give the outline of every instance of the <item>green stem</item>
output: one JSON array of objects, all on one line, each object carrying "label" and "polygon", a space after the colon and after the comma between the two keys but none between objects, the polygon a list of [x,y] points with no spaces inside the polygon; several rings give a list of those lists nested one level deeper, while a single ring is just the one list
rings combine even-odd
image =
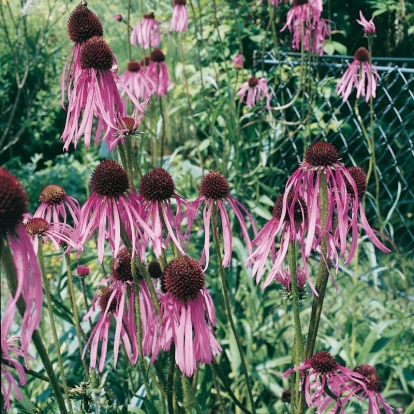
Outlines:
[{"label": "green stem", "polygon": [[190,403],[189,388],[190,388],[187,383],[187,379],[185,375],[184,374],[181,378],[182,383],[182,387],[184,399],[185,413],[188,414],[192,414],[191,404]]},{"label": "green stem", "polygon": [[73,414],[73,410],[69,394],[64,371],[63,362],[60,350],[60,346],[57,334],[55,322],[53,313],[51,297],[50,284],[49,280],[46,274],[46,270],[44,261],[43,250],[43,240],[39,236],[38,255],[38,259],[43,281],[45,292],[46,300],[50,322],[51,327],[55,345],[59,368],[60,370],[62,383],[67,403],[69,408],[69,412]]},{"label": "green stem", "polygon": [[85,361],[82,357],[83,352],[82,351],[82,344],[81,337],[82,339],[81,330],[77,308],[76,305],[73,278],[71,264],[70,254],[65,254],[65,257],[67,265],[68,284],[69,290],[70,301],[74,318],[78,342],[79,351],[81,360],[85,370],[86,378],[89,374],[88,368]]},{"label": "green stem", "polygon": [[[47,351],[44,345],[38,330],[35,330],[32,335],[32,340],[38,354],[45,368],[47,374],[60,411],[63,414],[67,414],[65,403],[61,390],[61,385],[58,380],[55,373]],[[12,255],[6,239],[4,239],[0,251],[1,260],[6,278],[9,291],[13,297],[15,296],[17,287],[17,278]],[[21,297],[17,302],[17,308],[22,317],[24,316],[26,305]]]},{"label": "green stem", "polygon": [[235,338],[239,353],[246,384],[247,389],[252,409],[253,414],[257,413],[256,412],[251,386],[246,363],[241,343],[236,329],[231,311],[231,308],[228,291],[222,265],[222,260],[219,236],[218,227],[218,208],[216,202],[213,207],[212,216],[212,232],[214,235],[215,246],[218,260],[218,265],[221,281],[225,305],[226,312],[233,334]]},{"label": "green stem", "polygon": [[[303,344],[302,331],[300,319],[299,298],[297,284],[296,264],[295,249],[295,241],[293,240],[289,242],[288,251],[288,260],[291,279],[292,305],[294,319],[295,337],[294,366],[299,366],[303,357]],[[299,406],[300,397],[299,393],[300,379],[300,372],[296,370],[294,380],[294,397],[292,394],[292,401],[296,401],[296,406]]]},{"label": "green stem", "polygon": [[[313,296],[311,315],[306,346],[305,359],[309,359],[313,355],[323,304],[327,283],[329,279],[329,273],[327,265],[328,258],[327,257],[327,235],[325,235],[322,240],[321,245],[321,254],[317,278],[315,285],[315,289],[318,295]],[[328,189],[326,175],[324,170],[319,172],[319,188],[321,203],[321,228],[324,229],[326,225],[328,214],[328,207],[327,203],[328,197]]]},{"label": "green stem", "polygon": [[169,351],[169,358],[168,356],[169,361],[168,366],[167,389],[167,398],[168,412],[169,414],[173,414],[174,412],[174,384],[175,362],[175,348],[174,344],[172,344]]}]

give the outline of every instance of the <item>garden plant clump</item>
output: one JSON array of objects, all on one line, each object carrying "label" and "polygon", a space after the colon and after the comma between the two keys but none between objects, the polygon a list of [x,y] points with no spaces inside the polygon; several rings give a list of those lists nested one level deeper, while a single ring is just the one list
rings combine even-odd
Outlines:
[{"label": "garden plant clump", "polygon": [[[198,0],[99,2],[3,1],[1,17],[8,52],[2,52],[6,122],[0,143],[1,327],[1,412],[106,413],[292,413],[414,413],[414,353],[410,248],[395,230],[399,221],[394,215],[401,189],[391,207],[384,208],[381,190],[390,174],[382,173],[381,153],[384,126],[375,112],[374,101],[382,99],[380,67],[372,62],[377,48],[397,55],[411,48],[414,7],[402,1],[398,9],[384,1],[364,1],[357,7],[321,0],[204,1]],[[317,104],[327,96],[352,109],[359,134],[357,146],[345,139],[351,128],[344,119],[335,128],[325,118],[340,117],[342,106],[325,108],[323,114]],[[326,53],[346,54],[348,46],[353,53],[340,76],[321,79],[314,69]],[[400,35],[392,39],[397,46],[384,49],[377,39],[384,39],[379,23],[385,24],[392,18]],[[406,214],[406,234],[412,235],[410,209]],[[280,149],[290,141],[296,157]],[[274,68],[267,63],[268,52],[279,62]],[[298,65],[282,64],[281,54]],[[289,85],[295,93],[282,92]],[[34,24],[41,16],[45,25]],[[59,38],[66,29],[67,39]]]}]

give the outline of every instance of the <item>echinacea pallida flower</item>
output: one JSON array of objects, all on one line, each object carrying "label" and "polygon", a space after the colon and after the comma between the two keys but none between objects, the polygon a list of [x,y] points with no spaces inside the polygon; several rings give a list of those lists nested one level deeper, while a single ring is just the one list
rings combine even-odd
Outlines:
[{"label": "echinacea pallida flower", "polygon": [[14,300],[9,296],[5,309],[3,318],[1,322],[1,336],[0,340],[1,350],[1,391],[4,401],[4,408],[7,412],[10,408],[10,398],[13,390],[18,400],[22,400],[22,395],[19,389],[19,385],[15,378],[16,373],[21,387],[22,386],[26,385],[26,377],[24,369],[22,365],[19,361],[19,358],[23,358],[26,367],[27,369],[27,360],[32,357],[26,353],[18,343],[20,339],[17,335],[13,335],[9,336],[10,329],[12,325],[16,311],[16,305]]},{"label": "echinacea pallida flower", "polygon": [[369,53],[367,49],[361,46],[354,54],[354,59],[345,72],[339,81],[336,87],[336,93],[340,96],[342,96],[344,102],[348,99],[354,86],[357,90],[356,98],[365,97],[365,101],[369,102],[370,98],[376,98],[376,89],[378,77],[378,73],[374,65],[369,62]]},{"label": "echinacea pallida flower", "polygon": [[173,14],[170,29],[171,31],[182,32],[186,31],[188,27],[188,13],[186,7],[186,0],[173,0],[174,7],[173,8]]},{"label": "echinacea pallida flower", "polygon": [[155,19],[154,12],[149,11],[144,14],[142,19],[134,28],[131,33],[130,40],[131,44],[134,46],[140,45],[143,49],[158,47],[161,41],[160,26],[158,22]]},{"label": "echinacea pallida flower", "polygon": [[[121,241],[121,221],[126,230],[130,229],[129,236],[132,244],[133,254],[138,253],[138,248],[145,250],[145,244],[138,245],[138,236],[143,240],[148,240],[148,237],[154,238],[154,233],[147,225],[133,201],[136,195],[130,188],[128,177],[124,169],[115,160],[104,160],[93,171],[90,184],[92,192],[89,198],[82,207],[80,219],[77,229],[79,248],[82,249],[86,239],[91,238],[94,231],[98,229],[97,241],[98,259],[102,264],[104,253],[105,240],[108,239],[112,253],[115,257],[119,252]],[[141,228],[145,231],[145,237],[141,232]]]},{"label": "echinacea pallida flower", "polygon": [[[364,383],[364,376],[343,366],[339,365],[329,352],[321,351],[316,353],[309,359],[304,361],[298,366],[284,372],[282,376],[285,377],[291,374],[295,371],[299,371],[301,376],[301,390],[305,395],[305,399],[308,407],[320,407],[326,396],[326,386],[332,393],[339,388],[344,389],[343,385],[351,381],[359,385],[361,389],[366,390],[366,386]],[[350,388],[346,388],[352,396],[356,396],[356,391]],[[338,401],[340,396],[336,395]]]},{"label": "echinacea pallida flower", "polygon": [[235,198],[230,193],[230,188],[227,180],[218,170],[212,170],[203,177],[200,184],[200,196],[191,203],[186,214],[188,218],[188,229],[186,234],[188,239],[192,226],[200,208],[204,203],[203,217],[204,225],[205,241],[201,259],[201,262],[206,262],[205,269],[207,269],[209,262],[209,250],[211,225],[212,221],[213,208],[217,207],[217,214],[221,217],[222,236],[224,247],[223,267],[229,267],[232,255],[232,240],[233,240],[230,221],[226,208],[225,201],[229,205],[239,222],[242,235],[247,247],[248,253],[251,254],[252,250],[248,228],[242,213],[246,214],[252,226],[254,232],[256,235],[256,229],[253,218],[246,208]]},{"label": "echinacea pallida flower", "polygon": [[155,91],[159,97],[166,95],[168,91],[168,86],[172,85],[172,82],[170,80],[167,67],[165,63],[165,55],[160,49],[156,48],[151,52],[150,57],[149,63],[146,69],[147,73],[149,77],[153,82],[156,86]]},{"label": "echinacea pallida flower", "polygon": [[221,352],[221,347],[214,335],[213,327],[216,323],[214,305],[211,297],[204,285],[204,274],[200,264],[195,260],[187,256],[183,256],[175,259],[166,266],[163,273],[161,284],[164,294],[160,295],[160,313],[154,316],[151,328],[144,339],[143,352],[147,355],[151,354],[151,362],[155,362],[160,350],[168,351],[173,343],[175,347],[175,360],[182,373],[188,377],[192,376],[197,368],[198,362],[209,364],[214,361],[214,356]]},{"label": "echinacea pallida flower", "polygon": [[361,9],[359,12],[360,18],[360,20],[356,19],[356,20],[359,24],[363,26],[365,36],[367,37],[375,35],[376,31],[376,28],[374,22],[373,23],[374,17],[373,17],[368,21],[363,15]]},{"label": "echinacea pallida flower", "polygon": [[[146,99],[150,97],[155,91],[156,87],[155,83],[149,77],[146,72],[136,60],[131,60],[127,66],[127,70],[119,76],[125,84],[134,95],[138,99]],[[125,92],[121,89],[121,96],[122,98]]]},{"label": "echinacea pallida flower", "polygon": [[262,96],[266,97],[266,108],[270,108],[271,93],[268,90],[267,79],[263,78],[250,77],[247,82],[243,83],[240,88],[237,94],[240,98],[240,102],[243,102],[246,96],[246,105],[250,108],[254,107],[258,102]]},{"label": "echinacea pallida flower", "polygon": [[41,317],[43,294],[41,273],[35,252],[26,229],[23,224],[23,219],[27,209],[27,196],[20,182],[8,171],[4,168],[0,166],[0,243],[8,242],[13,258],[13,262],[17,279],[15,295],[13,299],[14,304],[21,296],[26,306],[21,325],[21,341],[23,351],[28,351],[29,346],[33,332],[38,327]]}]

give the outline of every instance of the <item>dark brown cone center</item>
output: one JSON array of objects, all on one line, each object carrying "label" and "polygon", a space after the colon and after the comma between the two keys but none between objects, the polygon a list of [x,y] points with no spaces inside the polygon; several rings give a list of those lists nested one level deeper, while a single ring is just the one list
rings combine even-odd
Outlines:
[{"label": "dark brown cone center", "polygon": [[206,174],[201,181],[200,186],[200,194],[206,198],[214,200],[219,200],[224,199],[228,197],[230,191],[228,182],[226,178],[221,173],[216,170],[213,170]]},{"label": "dark brown cone center", "polygon": [[165,56],[163,52],[158,48],[157,48],[153,50],[150,55],[150,60],[154,62],[160,63],[165,61]]},{"label": "dark brown cone center", "polygon": [[368,50],[364,47],[361,47],[357,49],[354,55],[354,58],[359,61],[362,62],[368,62],[369,60],[369,54]]},{"label": "dark brown cone center", "polygon": [[61,186],[56,185],[51,185],[45,186],[41,193],[39,197],[39,201],[46,204],[50,206],[59,205],[63,202],[66,196],[66,192],[65,191]]},{"label": "dark brown cone center", "polygon": [[305,151],[304,161],[312,166],[317,167],[323,167],[332,166],[339,161],[339,157],[337,149],[332,145],[328,143],[323,141],[319,141],[310,145],[310,147]]},{"label": "dark brown cone center", "polygon": [[114,197],[118,197],[126,192],[129,187],[129,183],[127,174],[123,168],[115,160],[104,160],[93,171],[90,183],[92,192],[102,196]]},{"label": "dark brown cone center", "polygon": [[172,176],[168,172],[161,168],[151,170],[143,176],[140,185],[139,190],[139,194],[144,197],[148,201],[165,201],[169,199],[174,196],[175,186]]},{"label": "dark brown cone center", "polygon": [[29,219],[25,224],[26,229],[30,236],[42,236],[44,232],[48,229],[49,225],[49,224],[45,219],[36,217],[35,218]]},{"label": "dark brown cone center", "polygon": [[95,36],[85,42],[82,46],[80,54],[80,63],[82,69],[94,69],[104,71],[112,70],[111,69],[113,65],[114,61],[113,55],[110,47],[102,38]]},{"label": "dark brown cone center", "polygon": [[310,359],[310,364],[314,370],[315,370],[320,373],[329,373],[335,371],[338,365],[336,361],[329,352],[324,351],[320,351],[312,356]]}]

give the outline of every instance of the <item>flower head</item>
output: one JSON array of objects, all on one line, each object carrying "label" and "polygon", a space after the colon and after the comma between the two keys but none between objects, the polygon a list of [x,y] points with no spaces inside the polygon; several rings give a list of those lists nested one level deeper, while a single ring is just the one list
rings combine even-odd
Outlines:
[{"label": "flower head", "polygon": [[[131,191],[127,174],[123,168],[114,160],[103,160],[96,168],[92,174],[90,182],[92,193],[82,209],[78,228],[79,242],[81,249],[87,239],[91,237],[94,231],[98,229],[98,259],[102,263],[104,252],[104,243],[107,238],[112,252],[115,257],[119,252],[121,240],[121,219],[131,240],[134,255],[138,250],[137,238],[140,237],[142,241],[139,252],[141,256],[145,250],[148,237],[154,238],[154,233],[146,224],[136,200],[136,194]],[[141,232],[140,228],[144,228],[145,236]]]},{"label": "flower head", "polygon": [[186,214],[188,217],[188,225],[187,236],[188,240],[193,223],[197,216],[199,208],[204,204],[203,217],[204,223],[205,241],[201,261],[206,260],[205,269],[208,267],[209,259],[210,227],[212,222],[212,214],[220,215],[223,234],[224,252],[222,267],[229,267],[232,255],[232,235],[230,222],[225,203],[227,203],[238,219],[244,240],[247,246],[249,254],[251,251],[251,244],[247,224],[242,214],[246,214],[252,226],[254,232],[256,235],[256,229],[253,218],[248,211],[240,202],[230,195],[230,188],[227,180],[218,170],[212,170],[203,177],[200,184],[200,196],[190,205]]},{"label": "flower head", "polygon": [[173,0],[174,7],[173,8],[173,14],[170,29],[171,31],[182,32],[186,31],[188,27],[188,13],[186,7],[186,0]]},{"label": "flower head", "polygon": [[117,15],[113,15],[113,20],[120,22],[123,21],[123,17],[122,14],[115,14]]},{"label": "flower head", "polygon": [[[366,388],[363,382],[363,375],[353,371],[343,366],[339,365],[329,352],[321,351],[313,355],[310,359],[306,360],[296,367],[288,370],[283,374],[283,378],[289,375],[295,371],[299,371],[301,375],[302,381],[301,388],[305,393],[305,397],[308,407],[320,407],[326,396],[326,387],[333,392],[349,381],[352,381],[360,385],[364,389]],[[351,396],[356,394],[355,390],[349,389]],[[336,394],[338,398],[340,396]]]},{"label": "flower head", "polygon": [[271,94],[268,90],[267,80],[264,78],[259,79],[255,77],[251,77],[248,81],[242,84],[239,91],[237,93],[238,96],[240,96],[240,101],[243,102],[247,93],[246,101],[246,105],[250,108],[254,107],[260,99],[262,95],[266,97],[266,108],[270,108],[270,104]]},{"label": "flower head", "polygon": [[168,85],[169,86],[173,84],[170,80],[167,67],[165,63],[165,54],[159,49],[157,48],[152,51],[150,55],[150,59],[147,68],[147,73],[149,77],[153,82],[156,86],[155,90],[158,96],[162,96],[167,94]]},{"label": "flower head", "polygon": [[[275,280],[282,284],[285,291],[285,298],[291,300],[292,298],[292,279],[290,271],[286,269],[282,269],[276,276]],[[299,300],[305,299],[306,294],[306,279],[307,275],[305,269],[298,266],[296,270],[297,285],[298,295]]]},{"label": "flower head", "polygon": [[221,348],[214,336],[213,327],[216,322],[214,306],[210,295],[204,286],[204,273],[199,263],[186,255],[175,259],[165,267],[161,282],[166,294],[160,296],[160,313],[154,317],[151,327],[144,339],[143,348],[146,354],[152,354],[151,363],[156,359],[160,349],[168,351],[174,342],[175,348],[175,360],[182,373],[187,376],[192,376],[196,369],[198,362],[207,363],[214,361],[214,355],[221,353]]},{"label": "flower head", "polygon": [[[127,69],[124,73],[120,75],[120,78],[129,89],[136,97],[138,99],[147,99],[155,92],[156,86],[155,84],[148,75],[145,70],[142,69],[140,63],[134,60],[133,60],[128,63]],[[122,91],[121,96],[126,92]]]},{"label": "flower head", "polygon": [[243,62],[244,58],[242,54],[237,54],[232,57],[232,63],[233,67],[235,70],[239,70],[243,69]]},{"label": "flower head", "polygon": [[356,19],[356,20],[364,29],[364,33],[366,37],[370,37],[375,35],[376,31],[376,28],[374,22],[373,23],[374,17],[372,17],[368,22],[363,15],[361,10],[359,11],[360,19],[361,20]]},{"label": "flower head", "polygon": [[154,48],[159,46],[161,40],[160,27],[159,23],[155,19],[154,12],[149,11],[144,14],[143,18],[134,28],[131,33],[130,41],[133,46],[137,46],[139,44],[142,48],[146,49],[150,47]]},{"label": "flower head", "polygon": [[78,265],[76,269],[77,275],[80,277],[85,277],[89,275],[90,273],[90,268],[88,266],[82,265]]},{"label": "flower head", "polygon": [[367,103],[371,98],[376,98],[376,89],[378,77],[378,73],[374,65],[370,63],[370,59],[368,50],[362,46],[354,53],[354,59],[339,81],[336,87],[336,93],[340,96],[342,96],[344,102],[347,100],[351,93],[353,85],[357,88],[357,98],[364,97]]}]

